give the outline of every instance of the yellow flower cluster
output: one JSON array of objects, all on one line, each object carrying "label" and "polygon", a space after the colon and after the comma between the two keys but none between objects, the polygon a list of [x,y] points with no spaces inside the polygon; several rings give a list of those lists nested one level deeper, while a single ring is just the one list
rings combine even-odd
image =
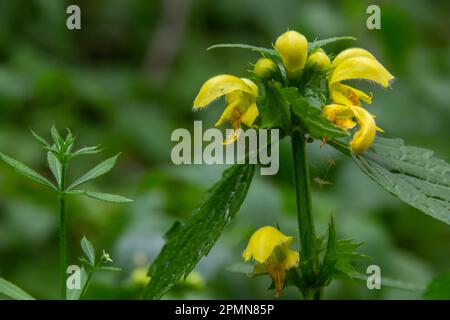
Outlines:
[{"label": "yellow flower cluster", "polygon": [[[393,77],[378,61],[371,53],[364,49],[358,48],[353,48],[342,51],[331,61],[325,51],[319,48],[315,50],[308,56],[308,41],[304,36],[295,31],[288,31],[277,38],[274,46],[290,79],[298,78],[305,66],[327,72],[329,95],[332,103],[323,107],[323,115],[335,124],[345,130],[351,129],[358,125],[359,129],[354,135],[350,142],[351,151],[358,153],[365,151],[374,141],[376,130],[383,131],[375,125],[374,116],[362,107],[361,101],[370,104],[372,100],[371,95],[341,82],[356,79],[365,79],[379,84],[384,87],[388,87]],[[254,82],[248,79],[225,74],[213,77],[203,84],[194,102],[194,110],[205,108],[216,99],[225,96],[228,105],[215,126],[219,126],[229,121],[233,130],[223,143],[228,144],[232,143],[238,139],[242,123],[248,127],[255,127],[255,121],[259,114],[257,103],[258,87]],[[277,65],[270,58],[260,58],[255,65],[254,72],[259,79],[267,79],[277,71]]]}]

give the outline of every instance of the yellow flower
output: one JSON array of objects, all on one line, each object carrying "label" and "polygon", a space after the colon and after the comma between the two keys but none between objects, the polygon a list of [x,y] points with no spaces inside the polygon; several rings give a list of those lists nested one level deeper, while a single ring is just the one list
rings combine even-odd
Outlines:
[{"label": "yellow flower", "polygon": [[228,105],[215,125],[217,127],[228,121],[232,124],[233,132],[228,136],[224,142],[226,144],[232,143],[237,140],[241,131],[241,123],[249,127],[253,127],[255,121],[259,114],[256,102],[256,98],[258,94],[258,89],[255,83],[250,80],[245,78],[241,78],[231,75],[219,75],[210,79],[204,83],[195,99],[193,110],[198,110],[206,107],[220,97],[225,96]]},{"label": "yellow flower", "polygon": [[272,73],[276,71],[277,66],[276,65],[271,59],[265,58],[260,58],[255,65],[254,70],[254,72],[257,77],[261,79],[265,79],[269,78],[272,74]]},{"label": "yellow flower", "polygon": [[270,226],[266,226],[257,230],[251,237],[246,248],[243,253],[243,257],[246,262],[253,258],[257,263],[254,267],[253,274],[260,274],[267,273],[272,279],[275,285],[275,296],[278,297],[280,295],[283,288],[287,270],[297,267],[299,262],[299,253],[289,248],[294,238],[286,236],[278,230]]},{"label": "yellow flower", "polygon": [[308,65],[310,65],[318,69],[322,70],[326,70],[330,68],[331,64],[330,58],[328,56],[323,49],[319,48],[309,56],[307,61]]},{"label": "yellow flower", "polygon": [[331,104],[323,107],[322,111],[324,116],[341,128],[345,130],[351,129],[357,125],[358,123],[359,129],[353,136],[350,142],[350,147],[353,152],[360,153],[368,149],[373,142],[377,131],[383,131],[377,127],[373,115],[363,108],[359,106],[348,106],[337,104]]},{"label": "yellow flower", "polygon": [[350,86],[340,83],[345,80],[362,79],[369,80],[379,84],[384,87],[388,87],[390,82],[394,77],[385,69],[371,53],[364,49],[358,48],[350,48],[339,53],[334,59],[331,65],[332,70],[329,75],[328,80],[329,89],[332,100],[336,103],[346,105],[361,105],[360,100],[370,104],[372,97],[364,92]]},{"label": "yellow flower", "polygon": [[308,42],[306,38],[301,34],[295,31],[287,31],[278,37],[275,44],[275,47],[278,52],[280,56],[284,66],[291,77],[296,77],[299,73],[304,67],[307,59],[308,49]]}]

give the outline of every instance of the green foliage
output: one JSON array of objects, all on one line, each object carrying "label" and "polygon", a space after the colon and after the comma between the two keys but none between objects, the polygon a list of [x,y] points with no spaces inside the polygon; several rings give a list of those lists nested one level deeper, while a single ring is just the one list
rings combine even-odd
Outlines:
[{"label": "green foliage", "polygon": [[427,287],[424,296],[425,299],[442,300],[450,300],[450,272],[444,272],[435,277],[430,283]]},{"label": "green foliage", "polygon": [[152,264],[149,270],[150,282],[144,292],[144,299],[158,299],[168,291],[181,278],[186,278],[203,256],[207,255],[221,234],[235,216],[246,196],[254,174],[255,165],[234,165],[223,173],[222,179],[211,188],[203,201],[195,212],[184,224],[176,223],[166,235],[166,243],[158,256]]},{"label": "green foliage", "polygon": [[348,133],[339,128],[321,114],[321,110],[315,107],[306,99],[300,95],[297,88],[290,87],[288,88],[281,88],[278,84],[277,88],[286,100],[291,106],[293,111],[299,118],[304,128],[304,131],[308,133],[312,137],[316,139],[331,138],[338,138],[348,136]]},{"label": "green foliage", "polygon": [[122,269],[114,266],[108,265],[113,262],[109,254],[104,251],[98,260],[96,259],[96,255],[94,247],[90,241],[84,236],[81,240],[80,243],[84,256],[78,258],[80,261],[86,265],[81,268],[81,283],[80,289],[67,289],[67,299],[72,300],[79,300],[83,295],[86,291],[88,287],[92,277],[96,271],[100,270],[111,271],[122,271]]},{"label": "green foliage", "polygon": [[446,223],[450,225],[450,165],[446,162],[435,157],[432,151],[422,148],[407,146],[406,147],[401,139],[391,139],[377,138],[375,142],[369,150],[362,154],[354,154],[353,158],[363,172],[385,189],[403,201],[418,209],[434,218]]},{"label": "green foliage", "polygon": [[0,277],[0,294],[2,294],[15,300],[35,300],[33,297],[15,285],[8,281]]}]

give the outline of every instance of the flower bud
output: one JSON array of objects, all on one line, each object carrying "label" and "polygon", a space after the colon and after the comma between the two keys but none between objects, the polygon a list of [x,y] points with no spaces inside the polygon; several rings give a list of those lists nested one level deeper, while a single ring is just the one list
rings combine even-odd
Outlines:
[{"label": "flower bud", "polygon": [[255,75],[259,78],[262,79],[266,79],[270,77],[276,70],[277,66],[276,65],[271,59],[265,58],[260,58],[255,65],[254,70]]},{"label": "flower bud", "polygon": [[328,56],[323,49],[320,48],[317,50],[308,57],[308,65],[309,65],[316,68],[320,70],[325,70],[330,68],[331,64],[330,58]]},{"label": "flower bud", "polygon": [[288,31],[283,34],[276,39],[275,47],[278,52],[285,67],[288,73],[292,75],[298,74],[303,68],[305,64],[307,59],[308,47],[308,42],[306,38],[301,34],[295,31]]}]

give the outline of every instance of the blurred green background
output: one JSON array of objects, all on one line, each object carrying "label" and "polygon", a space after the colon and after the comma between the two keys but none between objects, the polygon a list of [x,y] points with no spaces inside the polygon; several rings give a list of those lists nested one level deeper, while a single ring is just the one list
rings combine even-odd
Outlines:
[{"label": "blurred green background", "polygon": [[[76,263],[80,255],[79,240],[85,234],[100,252],[104,247],[124,270],[120,273],[99,272],[95,276],[86,298],[138,298],[140,289],[132,279],[133,269],[147,266],[161,249],[164,234],[175,220],[187,218],[206,189],[218,179],[225,166],[174,166],[170,160],[172,130],[181,127],[192,129],[194,120],[204,120],[204,126],[213,125],[222,110],[218,105],[202,113],[191,113],[192,102],[202,83],[214,74],[225,73],[248,76],[249,63],[257,59],[257,54],[237,49],[225,49],[206,52],[206,48],[215,43],[234,42],[268,46],[287,28],[298,30],[310,39],[346,35],[356,35],[358,43],[342,42],[326,47],[327,52],[335,54],[347,47],[357,45],[371,50],[397,78],[389,90],[372,87],[374,101],[371,107],[387,137],[402,137],[409,144],[433,149],[438,157],[449,160],[450,80],[450,1],[381,1],[163,0],[97,0],[73,1],[51,0],[1,0],[0,5],[0,150],[49,176],[45,154],[30,134],[29,127],[48,138],[53,122],[61,131],[68,127],[76,135],[78,146],[102,144],[103,154],[74,161],[69,170],[69,179],[74,179],[106,157],[122,152],[117,166],[112,172],[89,185],[91,190],[122,194],[136,200],[130,205],[112,205],[85,198],[69,198],[70,263]],[[310,145],[311,177],[332,182],[328,185],[315,184],[313,198],[319,234],[325,231],[330,214],[334,215],[338,236],[366,242],[360,251],[374,258],[357,266],[364,273],[369,264],[379,264],[383,276],[425,285],[438,273],[448,270],[450,265],[450,228],[389,195],[363,174],[353,163],[330,148]],[[222,236],[210,254],[197,266],[195,276],[166,297],[173,298],[273,298],[268,277],[252,279],[226,269],[241,260],[241,254],[251,233],[260,226],[279,224],[285,233],[295,235],[295,202],[291,178],[291,156],[287,140],[281,146],[280,173],[276,176],[256,177],[245,202],[232,226]],[[49,299],[58,297],[57,202],[51,192],[19,175],[0,162],[0,276],[18,285],[36,297]],[[327,299],[419,299],[423,293],[384,288],[371,291],[362,283],[335,281],[326,291]],[[68,31],[65,25],[68,4],[79,4],[82,14],[82,30]],[[376,3],[381,7],[381,30],[366,29],[366,6]],[[299,298],[298,289],[288,288],[282,298]]]}]

